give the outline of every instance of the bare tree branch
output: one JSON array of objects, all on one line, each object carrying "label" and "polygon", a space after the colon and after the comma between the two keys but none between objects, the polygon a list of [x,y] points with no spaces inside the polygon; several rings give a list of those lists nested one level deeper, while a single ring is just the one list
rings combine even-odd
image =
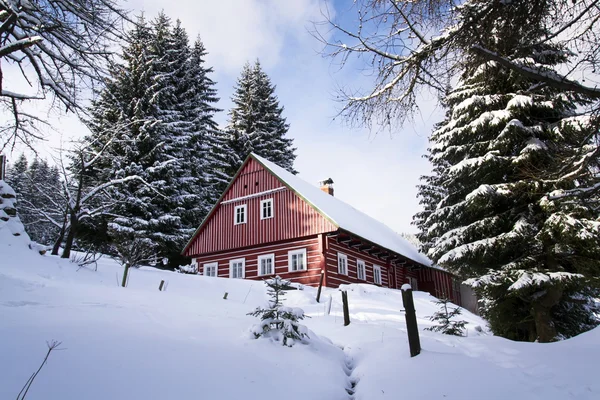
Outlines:
[{"label": "bare tree branch", "polygon": [[[31,141],[42,136],[36,124],[40,121],[22,113],[19,108],[27,102],[44,100],[51,96],[54,100],[51,107],[61,105],[68,111],[85,114],[83,88],[92,88],[107,76],[107,61],[111,54],[111,46],[122,37],[123,21],[128,20],[126,12],[117,6],[117,0],[32,0],[28,1],[0,0],[0,106],[11,112],[14,123],[11,130],[0,126],[0,134],[12,132],[8,137],[0,137],[2,148],[8,143],[18,141],[31,146]],[[16,92],[5,89],[5,82],[19,80],[19,75],[31,86],[32,92]],[[18,69],[6,69],[12,65]]]}]

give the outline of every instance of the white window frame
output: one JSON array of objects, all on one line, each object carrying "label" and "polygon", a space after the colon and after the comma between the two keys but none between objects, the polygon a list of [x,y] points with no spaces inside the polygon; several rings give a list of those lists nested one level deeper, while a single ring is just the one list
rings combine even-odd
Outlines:
[{"label": "white window frame", "polygon": [[[380,285],[382,285],[382,279],[381,270],[381,266],[373,264],[373,275],[374,283]],[[375,272],[377,271],[378,273]],[[376,278],[378,277],[379,279]]]},{"label": "white window frame", "polygon": [[[348,276],[348,258],[346,254],[339,252],[337,254],[338,274]],[[342,264],[341,262],[343,259],[344,263],[345,270],[342,269]]]},{"label": "white window frame", "polygon": [[[244,204],[243,205],[235,206],[234,208],[233,219],[234,225],[238,225],[247,223],[248,217],[247,210],[247,206],[248,205]],[[243,209],[243,215],[244,217],[242,222],[238,222],[237,219],[238,211],[239,209]]]},{"label": "white window frame", "polygon": [[[257,271],[259,276],[274,275],[275,273],[275,257],[274,253],[270,253],[272,254],[260,255],[258,256],[257,263]],[[272,271],[269,273],[262,273],[262,260],[268,260],[266,259],[271,259],[271,263]]]},{"label": "white window frame", "polygon": [[[293,272],[306,271],[308,268],[308,264],[306,248],[301,248],[303,249],[291,250],[288,253],[288,272]],[[294,255],[298,255],[300,254],[304,255],[303,256],[303,261],[304,261],[302,269],[293,270],[292,267],[292,259]]]},{"label": "white window frame", "polygon": [[[262,200],[260,203],[260,219],[263,220],[273,218],[274,214],[273,202],[273,198],[269,198],[269,199]],[[270,216],[265,216],[264,213],[264,205],[268,203],[269,204]]]},{"label": "white window frame", "polygon": [[[217,277],[218,275],[218,262],[210,262],[208,263],[204,263],[203,266],[203,274],[204,276]],[[214,270],[215,274],[213,275],[211,275],[207,274],[207,269],[210,268],[214,268],[212,267],[216,268]]]},{"label": "white window frame", "polygon": [[[357,259],[357,279],[361,280],[366,281],[366,265],[365,261],[361,259]],[[362,277],[361,275],[358,271],[362,271]],[[362,268],[359,267],[362,266]]]},{"label": "white window frame", "polygon": [[[234,259],[229,261],[229,277],[233,279],[244,279],[245,277],[245,258],[237,258],[239,259]],[[234,263],[238,263],[241,262],[242,264],[242,275],[243,276],[234,278],[233,275],[233,267]]]}]

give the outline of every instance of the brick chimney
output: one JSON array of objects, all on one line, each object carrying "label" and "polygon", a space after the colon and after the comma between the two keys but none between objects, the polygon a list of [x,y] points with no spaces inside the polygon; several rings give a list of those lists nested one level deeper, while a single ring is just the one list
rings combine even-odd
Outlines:
[{"label": "brick chimney", "polygon": [[329,178],[319,182],[320,188],[322,191],[332,196],[334,195],[333,180]]}]

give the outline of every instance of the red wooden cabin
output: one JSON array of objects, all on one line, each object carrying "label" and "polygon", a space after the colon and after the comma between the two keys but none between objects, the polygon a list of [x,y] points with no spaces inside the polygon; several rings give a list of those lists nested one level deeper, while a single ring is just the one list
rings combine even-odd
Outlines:
[{"label": "red wooden cabin", "polygon": [[209,276],[250,279],[263,279],[276,274],[291,281],[313,286],[318,285],[321,271],[324,270],[324,285],[334,288],[347,283],[368,283],[398,289],[405,283],[410,283],[415,290],[427,291],[438,297],[445,295],[457,303],[461,302],[459,291],[450,274],[436,267],[411,244],[388,227],[334,197],[331,181],[324,181],[321,188],[312,185],[265,159],[251,153],[216,204],[185,247],[183,253],[195,260],[199,273]]}]

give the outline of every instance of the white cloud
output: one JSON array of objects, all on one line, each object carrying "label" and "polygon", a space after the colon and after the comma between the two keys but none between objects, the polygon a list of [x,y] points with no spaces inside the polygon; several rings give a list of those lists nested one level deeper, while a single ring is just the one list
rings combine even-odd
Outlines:
[{"label": "white cloud", "polygon": [[224,0],[192,1],[134,0],[127,4],[135,10],[143,10],[150,19],[163,9],[173,20],[180,19],[192,40],[199,33],[209,53],[208,60],[218,74],[225,73],[237,75],[245,61],[259,58],[268,69],[281,62],[281,55],[286,39],[304,37],[305,27],[308,21],[318,19],[320,14],[320,7],[323,2],[318,0],[295,0],[291,1],[271,0]]}]

